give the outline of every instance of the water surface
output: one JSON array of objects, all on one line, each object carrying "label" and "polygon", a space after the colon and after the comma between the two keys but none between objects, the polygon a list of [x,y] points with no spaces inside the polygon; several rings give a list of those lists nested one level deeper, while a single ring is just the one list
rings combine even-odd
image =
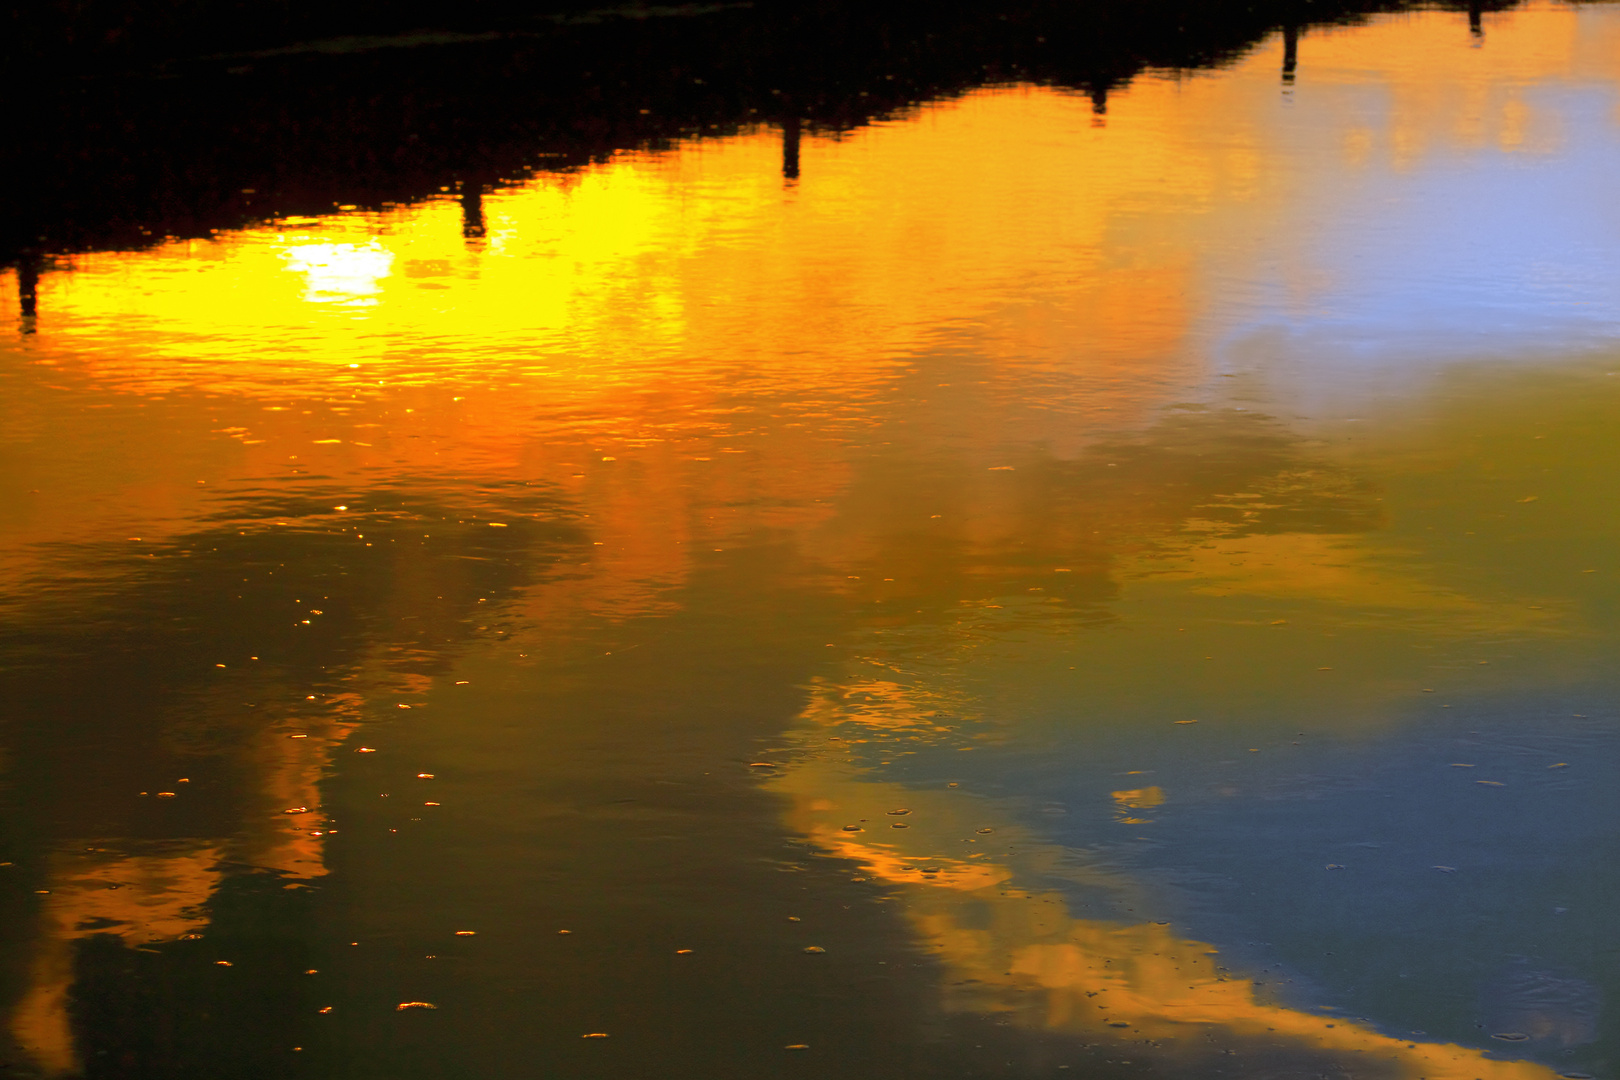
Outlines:
[{"label": "water surface", "polygon": [[21,1074],[156,1077],[1382,1076],[1468,1079],[1611,1075],[1616,1062],[1614,928],[1620,627],[1620,287],[1620,8],[1539,4],[1480,16],[1434,10],[1271,38],[1220,71],[1147,73],[1099,102],[1050,87],[998,84],[833,136],[767,126],[410,205],[333,213],[54,263],[1,348],[0,574],[4,575],[4,977],[10,1062]]}]

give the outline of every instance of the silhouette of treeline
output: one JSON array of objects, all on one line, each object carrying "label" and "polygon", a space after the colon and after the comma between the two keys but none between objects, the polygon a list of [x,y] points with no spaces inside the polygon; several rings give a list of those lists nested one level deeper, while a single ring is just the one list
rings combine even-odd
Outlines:
[{"label": "silhouette of treeline", "polygon": [[1231,59],[1276,29],[1345,21],[1411,6],[1403,0],[1039,0],[891,3],[791,0],[594,10],[575,0],[555,0],[538,10],[507,0],[471,0],[455,5],[369,0],[11,1],[3,60],[11,82],[0,219],[0,265],[19,266],[24,294],[53,255],[198,236],[280,216],[330,212],[335,205],[377,207],[462,191],[470,235],[480,231],[480,193],[542,170],[575,168],[619,150],[773,124],[784,132],[784,173],[795,176],[800,134],[846,130],[913,105],[995,82],[1026,81],[1074,89],[1106,111],[1107,94],[1147,68],[1203,68]]}]

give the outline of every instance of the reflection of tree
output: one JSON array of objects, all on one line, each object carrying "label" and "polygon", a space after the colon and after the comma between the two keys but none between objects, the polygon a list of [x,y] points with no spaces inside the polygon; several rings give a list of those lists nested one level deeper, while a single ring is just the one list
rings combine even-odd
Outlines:
[{"label": "reflection of tree", "polygon": [[[1094,445],[1069,460],[1036,453],[1012,456],[1015,468],[1002,472],[947,461],[930,468],[909,460],[873,463],[857,476],[845,501],[857,509],[833,530],[837,561],[864,570],[859,595],[883,599],[897,611],[907,611],[902,599],[942,603],[1016,595],[1039,589],[1045,599],[1094,610],[1117,594],[1119,571],[1147,554],[1176,549],[1213,531],[1224,537],[1271,535],[1341,536],[1368,532],[1379,525],[1382,513],[1372,492],[1337,466],[1313,458],[1281,424],[1255,413],[1224,410],[1175,410],[1135,438]],[[879,569],[904,566],[904,581],[885,587]]]},{"label": "reflection of tree", "polygon": [[[1430,613],[1468,629],[1502,616],[1483,603],[1381,564],[1365,550],[1384,518],[1376,491],[1344,469],[1316,456],[1276,421],[1250,412],[1182,408],[1129,439],[1091,447],[1070,461],[1031,455],[1009,469],[971,475],[960,466],[857,481],[897,495],[857,499],[861,508],[884,507],[892,517],[847,521],[843,538],[870,610],[861,655],[844,676],[815,681],[797,735],[801,755],[770,784],[793,800],[790,825],[829,854],[853,863],[859,875],[896,887],[920,941],[944,966],[944,1003],[954,1011],[1000,1016],[1028,1029],[1062,1034],[1183,1067],[1235,1052],[1265,1068],[1304,1071],[1353,1054],[1357,1070],[1416,1078],[1551,1078],[1553,1071],[1531,1062],[1495,1060],[1470,1047],[1392,1038],[1361,1023],[1301,1011],[1261,982],[1222,969],[1212,946],[1178,937],[1167,924],[1114,922],[1071,915],[1067,898],[1044,883],[1069,876],[1083,886],[1151,905],[1143,885],[1116,873],[1073,868],[1073,854],[1020,827],[1009,810],[964,794],[881,782],[869,762],[920,744],[973,749],[969,724],[992,712],[964,668],[973,649],[1000,638],[1029,653],[1031,640],[1071,631],[1078,616],[1104,617],[1125,580],[1150,575],[1214,590],[1303,598],[1353,611],[1357,605]],[[1170,796],[1146,782],[1111,794],[1116,821],[1143,825]],[[904,566],[903,582],[883,584],[872,567]],[[937,618],[952,627],[942,647]]]},{"label": "reflection of tree", "polygon": [[[992,83],[1024,81],[1075,89],[1101,104],[1145,68],[1197,68],[1227,61],[1300,13],[1293,0],[1238,4],[1158,0],[1130,5],[1053,3],[905,5],[789,2],[715,5],[704,17],[567,19],[568,0],[556,21],[492,0],[449,13],[443,5],[280,2],[280,17],[229,0],[203,8],[185,4],[38,3],[0,44],[8,70],[111,69],[352,34],[381,35],[452,22],[483,32],[502,26],[517,32],[443,49],[386,48],[346,55],[344,48],[225,59],[237,77],[219,75],[220,59],[168,69],[191,77],[121,80],[118,93],[86,94],[54,79],[34,79],[7,146],[19,166],[6,172],[11,194],[0,207],[0,265],[11,265],[43,235],[46,252],[141,246],[163,236],[199,236],[284,214],[326,213],[337,204],[381,205],[433,197],[446,189],[479,190],[484,178],[527,178],[538,168],[575,168],[630,148],[801,120],[812,130],[844,131],[908,107]],[[1411,6],[1401,0],[1338,0],[1311,6],[1310,19],[1331,22]]]},{"label": "reflection of tree", "polygon": [[[246,497],[217,513],[205,528],[158,544],[127,543],[115,552],[86,552],[91,581],[77,589],[39,589],[7,629],[6,654],[14,659],[3,693],[11,753],[8,849],[40,890],[38,920],[13,921],[10,936],[35,940],[28,974],[12,1011],[12,1035],[49,1071],[95,1066],[98,1047],[120,1056],[122,1075],[173,1075],[185,1058],[246,1052],[199,1020],[189,1036],[149,1025],[203,1008],[187,995],[215,993],[194,981],[140,1010],[130,979],[173,981],[159,956],[214,947],[183,939],[206,928],[217,937],[221,902],[243,920],[256,905],[273,924],[294,900],[285,891],[324,873],[321,780],[333,752],[374,710],[421,691],[467,639],[501,631],[494,606],[583,543],[568,506],[549,489],[520,485],[468,487],[455,495],[402,480],[370,491]],[[282,947],[255,987],[297,973],[297,949]],[[247,936],[293,942],[295,931],[262,927]],[[218,891],[236,877],[255,885]],[[214,1013],[221,1021],[233,1011],[227,1000]]]}]

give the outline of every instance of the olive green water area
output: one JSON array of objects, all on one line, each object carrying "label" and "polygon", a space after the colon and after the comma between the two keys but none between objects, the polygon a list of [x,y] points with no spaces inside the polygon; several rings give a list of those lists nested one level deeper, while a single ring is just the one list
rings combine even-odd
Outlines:
[{"label": "olive green water area", "polygon": [[302,219],[57,264],[0,350],[0,671],[1,977],[6,1069],[30,1077],[1399,1077],[1468,1080],[1611,1076],[1617,1060],[1614,980],[1620,615],[1620,229],[1602,180],[1620,163],[1620,8],[1544,4],[1495,13],[1420,12],[1266,41],[1218,72],[1144,74],[1097,112],[1089,100],[1034,86],[994,86],[802,146],[787,178],[777,126],[630,154],[490,192],[471,231],[460,198]]}]

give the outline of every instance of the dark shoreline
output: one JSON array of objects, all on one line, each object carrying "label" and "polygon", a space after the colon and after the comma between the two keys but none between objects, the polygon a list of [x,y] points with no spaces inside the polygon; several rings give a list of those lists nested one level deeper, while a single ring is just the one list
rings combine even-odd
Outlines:
[{"label": "dark shoreline", "polygon": [[[518,19],[507,5],[475,2],[424,30],[410,4],[380,16],[363,3],[334,3],[323,20],[287,0],[256,30],[228,32],[219,19],[156,45],[150,26],[113,37],[44,26],[13,47],[0,219],[0,266],[17,267],[26,283],[75,252],[137,248],[294,215],[329,213],[338,205],[380,208],[460,191],[475,235],[480,193],[546,171],[575,169],[627,148],[656,148],[680,139],[771,125],[784,131],[784,170],[792,176],[797,134],[845,130],[989,83],[1028,82],[1084,93],[1103,114],[1109,93],[1145,70],[1208,68],[1238,57],[1270,33],[1419,7],[1404,0],[1226,3],[1156,0],[1145,3],[865,4],[782,0],[606,10],[564,4]],[[1477,20],[1485,6],[1459,7]]]}]

